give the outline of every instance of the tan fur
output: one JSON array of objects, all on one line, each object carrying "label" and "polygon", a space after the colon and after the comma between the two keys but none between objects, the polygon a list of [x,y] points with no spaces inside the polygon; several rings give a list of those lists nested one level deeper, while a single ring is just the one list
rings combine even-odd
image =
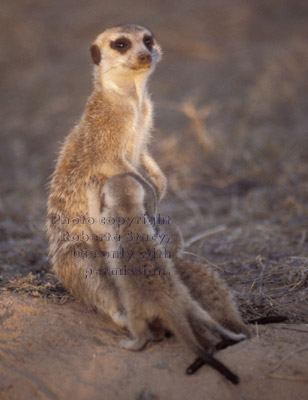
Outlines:
[{"label": "tan fur", "polygon": [[[130,226],[123,224],[119,227],[113,226],[113,232],[119,234],[122,242],[108,242],[107,248],[110,252],[115,251],[119,252],[122,245],[128,252],[134,252],[134,256],[124,263],[117,258],[110,259],[108,267],[112,267],[111,274],[127,316],[128,327],[132,337],[121,341],[121,346],[131,350],[138,350],[143,348],[148,341],[152,339],[151,325],[159,321],[164,329],[171,330],[178,338],[183,340],[198,356],[205,356],[206,352],[205,347],[211,346],[208,340],[207,330],[225,339],[231,339],[239,341],[247,337],[242,334],[236,334],[224,328],[204,309],[191,297],[187,288],[178,275],[172,258],[152,257],[145,258],[141,255],[152,250],[153,244],[146,237],[155,238],[155,230],[149,223],[139,224],[135,223]],[[142,184],[129,174],[123,174],[113,177],[106,182],[103,189],[104,207],[102,212],[106,217],[131,218],[145,215],[144,201],[146,193]],[[163,251],[163,246],[157,242],[153,242],[157,251]],[[142,238],[137,240],[137,235]],[[130,240],[131,236],[135,240]]]},{"label": "tan fur", "polygon": [[200,304],[202,308],[208,311],[213,318],[226,328],[238,333],[243,333],[249,337],[250,333],[249,329],[240,316],[234,296],[232,292],[221,277],[207,265],[193,262],[183,258],[182,252],[184,245],[180,229],[173,223],[159,226],[159,231],[164,234],[170,239],[167,245],[168,251],[173,259],[174,266],[182,281],[187,287],[191,296]]},{"label": "tan fur", "polygon": [[[94,63],[94,87],[79,122],[66,139],[62,147],[50,185],[50,193],[48,201],[48,211],[47,230],[50,244],[49,248],[53,268],[57,276],[76,297],[110,315],[116,323],[122,324],[122,307],[118,300],[117,291],[112,281],[105,277],[99,277],[94,284],[83,277],[84,268],[98,268],[106,262],[99,254],[103,243],[66,241],[62,238],[80,234],[90,235],[98,229],[97,224],[62,224],[56,218],[90,217],[95,218],[100,201],[101,191],[106,180],[114,175],[126,172],[131,172],[137,175],[150,190],[155,190],[152,195],[159,201],[165,193],[166,179],[156,163],[150,156],[147,148],[152,124],[152,105],[147,90],[147,80],[160,58],[161,50],[154,40],[152,49],[147,48],[144,42],[145,35],[151,36],[151,32],[144,28],[134,25],[125,25],[109,29],[99,35],[91,47],[91,52]],[[111,47],[111,43],[122,37],[127,38],[132,44],[131,48],[124,54]],[[96,258],[73,258],[74,249],[77,252],[97,253]]]}]

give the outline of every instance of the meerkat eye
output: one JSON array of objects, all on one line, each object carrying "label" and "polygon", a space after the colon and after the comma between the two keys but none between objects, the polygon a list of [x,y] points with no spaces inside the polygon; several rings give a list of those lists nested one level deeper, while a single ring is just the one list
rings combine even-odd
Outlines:
[{"label": "meerkat eye", "polygon": [[132,46],[131,41],[127,38],[123,37],[111,42],[110,43],[110,47],[115,50],[123,54],[124,53]]},{"label": "meerkat eye", "polygon": [[126,40],[117,40],[115,43],[115,47],[119,49],[122,49],[128,46],[128,44]]},{"label": "meerkat eye", "polygon": [[153,38],[151,36],[147,35],[145,35],[143,39],[143,41],[145,45],[148,49],[149,50],[151,51],[153,47],[154,43]]}]

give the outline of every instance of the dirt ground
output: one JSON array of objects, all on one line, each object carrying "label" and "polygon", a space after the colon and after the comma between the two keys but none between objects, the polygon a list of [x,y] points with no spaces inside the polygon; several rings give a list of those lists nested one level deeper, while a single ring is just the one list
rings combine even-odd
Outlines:
[{"label": "dirt ground", "polygon": [[[273,1],[261,0],[124,1],[73,1],[3,0],[0,5],[1,82],[0,101],[1,128],[0,215],[0,399],[186,399],[305,400],[308,392],[308,44],[308,5],[306,0]],[[234,386],[213,370],[204,366],[193,376],[185,376],[185,368],[195,359],[191,352],[171,338],[137,354],[121,350],[117,342],[124,334],[108,321],[73,299],[51,274],[44,231],[48,180],[61,142],[79,118],[91,88],[91,64],[89,46],[96,35],[106,28],[119,23],[136,23],[150,27],[165,51],[163,60],[151,79],[151,90],[156,112],[152,151],[168,178],[168,193],[161,205],[160,212],[171,217],[181,228],[186,244],[186,257],[208,263],[225,278],[237,295],[244,320],[270,315],[287,315],[288,323],[254,327],[254,338],[219,352],[218,357],[240,376],[241,384]]]}]

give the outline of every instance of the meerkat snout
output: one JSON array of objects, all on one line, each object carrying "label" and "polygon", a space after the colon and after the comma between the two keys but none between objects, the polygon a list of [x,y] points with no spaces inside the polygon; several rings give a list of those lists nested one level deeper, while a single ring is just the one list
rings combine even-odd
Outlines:
[{"label": "meerkat snout", "polygon": [[138,58],[138,62],[139,60],[140,64],[142,64],[146,66],[150,66],[152,61],[152,58],[150,54],[146,52],[142,52],[140,53],[139,52]]}]

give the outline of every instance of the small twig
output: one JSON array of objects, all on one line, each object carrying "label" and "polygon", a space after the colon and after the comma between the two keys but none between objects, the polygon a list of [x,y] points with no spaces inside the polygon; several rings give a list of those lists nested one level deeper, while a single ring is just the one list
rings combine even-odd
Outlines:
[{"label": "small twig", "polygon": [[185,241],[184,246],[187,247],[196,242],[206,237],[211,236],[224,231],[227,229],[225,225],[221,225],[216,227],[199,233],[193,236],[189,239]]},{"label": "small twig", "polygon": [[257,339],[258,343],[260,339],[259,330],[259,326],[256,322],[255,324],[256,334]]},{"label": "small twig", "polygon": [[254,279],[252,284],[248,293],[248,295],[249,297],[254,287],[257,280],[258,279]]},{"label": "small twig", "polygon": [[278,363],[271,372],[272,375],[277,369],[279,369],[282,364],[288,359],[295,354],[305,351],[307,351],[308,349],[307,345],[306,347],[301,348],[295,351],[291,352]]},{"label": "small twig", "polygon": [[303,246],[306,240],[307,236],[307,231],[305,228],[302,232],[300,242],[299,240],[298,246]]},{"label": "small twig", "polygon": [[293,376],[278,375],[274,374],[270,374],[266,377],[277,379],[286,380],[299,381],[304,382],[308,382],[308,378],[304,378]]},{"label": "small twig", "polygon": [[294,331],[308,334],[308,330],[303,330],[292,328],[280,326],[273,326],[274,330],[275,329],[281,330],[279,329]]},{"label": "small twig", "polygon": [[219,270],[223,272],[225,272],[225,270],[216,264],[211,263],[211,262],[204,257],[197,254],[190,252],[184,251],[181,253],[189,255],[194,256],[203,260],[208,264]]},{"label": "small twig", "polygon": [[[268,299],[271,306],[272,307],[274,307],[273,303],[276,303],[277,306],[281,306],[284,305],[278,302],[272,297],[263,293],[262,293],[264,297]],[[291,303],[287,303],[285,304],[289,304]]]},{"label": "small twig", "polygon": [[[201,112],[197,110],[192,101],[182,103],[181,110],[186,116],[190,122],[190,127],[192,132],[195,136],[201,147],[207,154],[212,152],[214,147],[213,139],[210,136],[204,122],[204,114],[202,117]],[[210,115],[211,111],[211,107],[209,107],[203,111],[206,111],[206,116]],[[205,112],[202,113],[205,114]]]},{"label": "small twig", "polygon": [[256,258],[256,259],[261,267],[260,275],[259,278],[260,282],[259,285],[260,293],[263,294],[263,284],[264,272],[265,266],[260,255],[259,254]]},{"label": "small twig", "polygon": [[177,180],[170,180],[170,185],[178,197],[183,200],[183,201],[192,212],[196,218],[198,222],[203,222],[204,218],[197,202],[193,201],[187,194],[182,191],[176,181]]},{"label": "small twig", "polygon": [[294,286],[290,288],[290,291],[292,291],[306,281],[306,278],[303,279],[297,282]]}]

